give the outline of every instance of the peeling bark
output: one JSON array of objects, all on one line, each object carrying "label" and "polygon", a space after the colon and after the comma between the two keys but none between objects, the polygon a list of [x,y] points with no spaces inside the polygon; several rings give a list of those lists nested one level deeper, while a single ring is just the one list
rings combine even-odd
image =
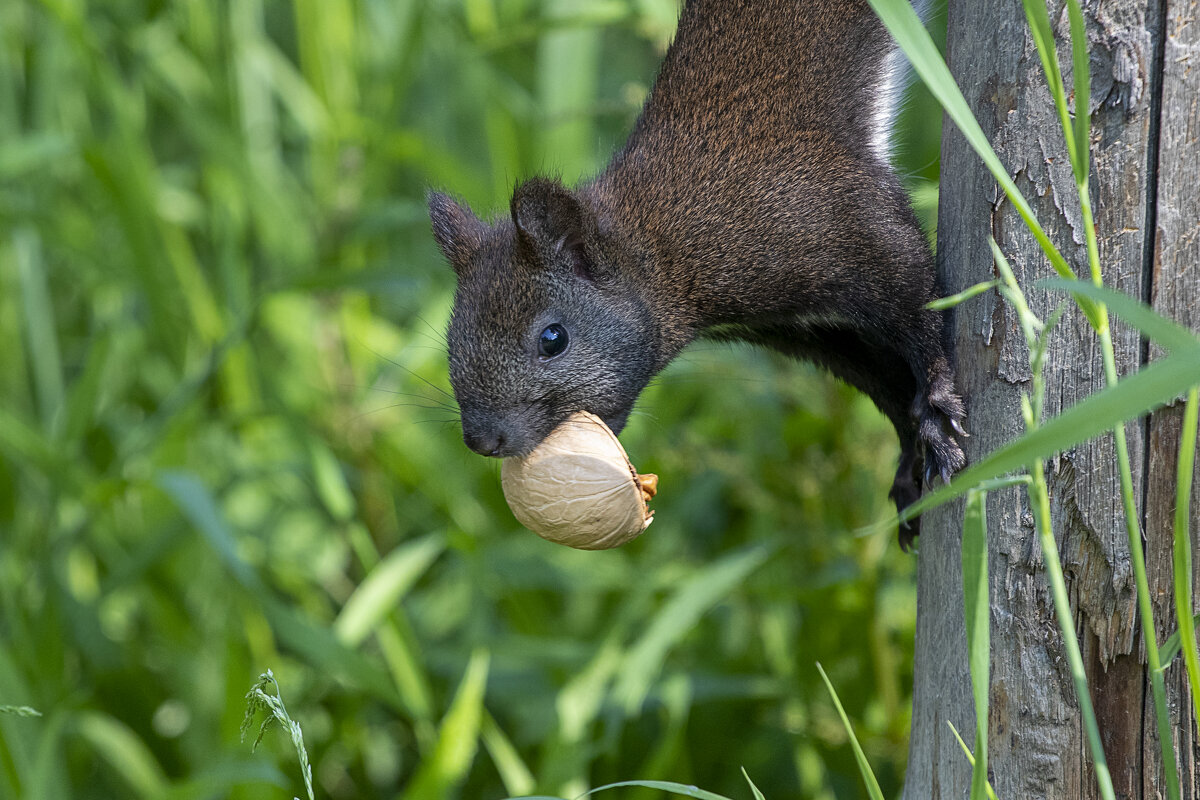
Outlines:
[{"label": "peeling bark", "polygon": [[[1106,285],[1151,301],[1160,312],[1200,331],[1200,11],[1197,0],[1084,2],[1091,56],[1092,196]],[[1027,499],[1022,491],[1011,489],[990,494],[988,513],[991,592],[992,681],[989,727],[992,782],[1000,798],[1093,798],[1098,794]],[[1112,438],[1108,435],[1063,454],[1048,464],[1054,526],[1110,769],[1119,797],[1155,799],[1162,795],[1160,758],[1142,646]],[[955,78],[994,147],[1051,237],[1078,273],[1088,274],[1080,209],[1059,123],[1020,4],[1014,0],[950,2],[947,54]],[[912,741],[905,796],[910,799],[967,797],[971,770],[945,724],[949,719],[964,735],[974,727],[963,627],[959,545],[961,504],[928,513],[922,523]],[[1065,298],[1034,288],[1036,280],[1054,275],[1030,235],[962,137],[948,122],[944,128],[938,265],[951,292],[995,276],[987,236],[992,235],[1009,258],[1035,312],[1045,320]],[[969,401],[969,457],[976,460],[1021,432],[1019,397],[1030,389],[1026,347],[1013,313],[993,292],[961,306],[955,321],[960,383]],[[1144,531],[1157,628],[1164,636],[1175,629],[1171,590],[1171,532],[1175,469],[1182,405],[1126,426]],[[1083,315],[1071,308],[1055,332],[1046,363],[1046,415],[1054,415],[1105,386],[1100,349]],[[1185,798],[1200,799],[1200,746],[1181,668],[1175,664],[1166,673]],[[1119,372],[1129,374],[1155,355],[1129,327],[1115,320],[1113,335]],[[1067,82],[1071,86],[1068,23],[1062,2],[1050,5]],[[1193,498],[1193,541],[1200,536],[1200,498]]]}]

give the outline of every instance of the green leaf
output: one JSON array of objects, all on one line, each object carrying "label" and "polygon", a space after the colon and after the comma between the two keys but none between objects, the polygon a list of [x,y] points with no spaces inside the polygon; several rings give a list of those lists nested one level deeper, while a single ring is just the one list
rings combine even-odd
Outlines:
[{"label": "green leaf", "polygon": [[341,522],[346,522],[353,517],[355,510],[355,501],[335,456],[323,442],[314,438],[309,441],[309,452],[313,477],[317,493],[332,517]]},{"label": "green leaf", "polygon": [[[953,723],[947,720],[947,724],[950,728],[954,736],[972,767],[974,767],[976,760],[971,751],[963,740]],[[987,797],[991,800],[998,800],[996,793],[989,782],[985,783]]]},{"label": "green leaf", "polygon": [[1078,0],[1068,0],[1067,4],[1070,23],[1070,32],[1072,47],[1075,94],[1074,136],[1075,146],[1073,166],[1077,183],[1082,186],[1086,186],[1089,172],[1090,134],[1090,69],[1087,36],[1082,13]]},{"label": "green leaf", "polygon": [[639,641],[630,650],[612,692],[613,700],[628,714],[635,714],[640,708],[659,673],[668,651],[693,628],[702,615],[735,588],[763,563],[774,549],[773,544],[763,544],[730,553],[693,575],[658,612]]},{"label": "green leaf", "polygon": [[753,792],[755,800],[766,800],[764,796],[750,777],[744,767],[742,767],[742,773]]},{"label": "green leaf", "polygon": [[351,686],[369,692],[398,710],[408,712],[387,675],[372,662],[340,642],[329,628],[315,626],[291,606],[278,600],[249,565],[238,554],[236,540],[215,500],[205,485],[191,473],[167,471],[159,475],[157,483],[177,504],[186,517],[215,551],[240,585],[256,598],[276,635],[288,646],[294,648],[312,666],[319,667]]},{"label": "green leaf", "polygon": [[[1166,670],[1169,666],[1171,661],[1180,654],[1182,646],[1181,639],[1180,630],[1176,629],[1162,644],[1159,649],[1161,665],[1161,669]],[[1200,625],[1200,612],[1191,617],[1192,625]]]},{"label": "green leaf", "polygon": [[446,543],[443,534],[434,533],[397,547],[372,570],[346,601],[333,626],[337,639],[351,647],[356,647],[375,630],[445,549]]},{"label": "green leaf", "polygon": [[0,149],[0,178],[6,181],[12,181],[56,163],[62,163],[69,160],[74,154],[75,146],[71,139],[59,133],[40,133],[16,139],[6,139]]},{"label": "green leaf", "polygon": [[174,501],[189,521],[211,546],[240,584],[245,587],[261,591],[263,587],[257,575],[238,554],[236,540],[215,500],[207,488],[194,474],[181,471],[163,471],[158,477],[156,482]]},{"label": "green leaf", "polygon": [[294,607],[271,596],[259,595],[259,601],[273,631],[283,644],[294,650],[311,666],[332,676],[351,689],[369,693],[393,708],[406,714],[413,713],[399,696],[392,680],[375,662],[342,644],[329,628],[316,624],[299,613]]},{"label": "green leaf", "polygon": [[144,798],[157,798],[166,791],[168,784],[167,778],[148,745],[139,738],[135,732],[122,722],[107,714],[93,711],[81,712],[75,722],[75,728],[79,735],[103,761],[126,782],[136,796]]},{"label": "green leaf", "polygon": [[[573,181],[580,176],[592,173],[601,165],[597,162],[595,148],[590,145],[595,136],[592,116],[583,111],[595,102],[601,69],[601,38],[598,30],[580,28],[557,30],[541,37],[538,46],[538,102],[546,120],[540,127],[545,157],[563,173],[564,178]],[[553,5],[560,14],[570,14],[597,5],[594,0],[561,0]]]},{"label": "green leaf", "polygon": [[819,662],[816,666],[831,696],[848,736],[867,791],[872,800],[883,800],[882,791],[864,754],[838,696],[832,684]]},{"label": "green leaf", "polygon": [[653,789],[685,797],[695,798],[699,800],[730,800],[729,798],[695,787],[672,782],[645,780],[634,780],[613,783],[598,787],[588,792],[587,795],[591,795],[614,788],[627,787],[641,787]]},{"label": "green leaf", "polygon": [[535,788],[536,780],[513,743],[500,727],[490,713],[485,709],[482,716],[481,733],[484,744],[504,784],[506,791],[517,794],[527,793]]},{"label": "green leaf", "polygon": [[978,283],[954,295],[937,299],[926,304],[926,308],[934,310],[942,310],[954,307],[999,285],[999,280],[995,279]]},{"label": "green leaf", "polygon": [[95,420],[103,390],[102,382],[109,367],[111,349],[111,338],[102,334],[93,337],[83,372],[70,382],[67,388],[64,418],[61,435],[62,440],[68,442],[78,442],[83,440],[88,428]]},{"label": "green leaf", "polygon": [[1189,392],[1181,429],[1180,449],[1177,462],[1177,475],[1176,508],[1174,517],[1173,568],[1174,596],[1179,629],[1177,634],[1184,656],[1185,666],[1196,716],[1200,719],[1200,658],[1194,620],[1191,615],[1193,607],[1192,582],[1194,577],[1189,525],[1195,454],[1200,413],[1200,389],[1194,387]]},{"label": "green leaf", "polygon": [[30,370],[33,374],[35,389],[44,429],[51,430],[51,425],[63,404],[64,386],[60,352],[55,320],[55,311],[50,294],[40,239],[35,231],[29,228],[20,228],[13,235],[13,246],[20,279],[23,316],[25,323]]},{"label": "green leaf", "polygon": [[976,721],[975,751],[977,756],[973,769],[971,795],[971,800],[984,800],[987,781],[987,747],[990,669],[990,609],[986,520],[986,492],[973,490],[968,495],[964,513],[961,560],[965,618],[969,663]]},{"label": "green leaf", "polygon": [[1200,354],[1200,338],[1186,328],[1154,311],[1150,306],[1135,298],[1123,293],[1085,281],[1070,281],[1051,278],[1039,281],[1035,285],[1042,288],[1064,291],[1083,296],[1103,304],[1146,337],[1173,353]]},{"label": "green leaf", "polygon": [[1061,276],[1074,278],[1075,274],[1039,224],[1032,210],[994,151],[958,88],[949,70],[925,28],[908,0],[869,0],[870,4],[908,58],[915,70],[992,174],[1031,231],[1054,268]]},{"label": "green leaf", "polygon": [[465,778],[475,757],[480,734],[489,661],[487,651],[477,650],[472,654],[463,678],[440,727],[437,743],[432,754],[423,760],[402,796],[406,800],[439,800],[450,797]]},{"label": "green leaf", "polygon": [[[1073,171],[1078,161],[1078,144],[1071,124],[1063,80],[1052,28],[1044,0],[1023,0],[1026,18],[1046,76],[1046,81],[1059,117]],[[1086,154],[1087,145],[1085,140],[1084,146]]]},{"label": "green leaf", "polygon": [[198,771],[195,776],[174,784],[159,800],[209,800],[233,795],[232,789],[249,785],[264,785],[277,787],[281,789],[288,785],[287,778],[273,765],[260,758],[251,761],[241,761],[221,763]]},{"label": "green leaf", "polygon": [[30,773],[24,796],[25,800],[45,800],[68,796],[66,776],[62,767],[65,756],[63,750],[65,742],[65,734],[71,721],[71,712],[57,711],[51,713],[42,726],[42,731],[39,737],[33,769]]}]

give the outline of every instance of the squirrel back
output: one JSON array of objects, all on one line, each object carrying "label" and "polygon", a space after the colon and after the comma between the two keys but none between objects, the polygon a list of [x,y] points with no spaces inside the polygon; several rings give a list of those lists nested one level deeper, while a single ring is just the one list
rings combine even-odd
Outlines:
[{"label": "squirrel back", "polygon": [[824,131],[855,150],[865,146],[885,160],[901,69],[893,42],[867,2],[797,2],[793,0],[699,0],[685,5],[673,44],[668,51],[640,119],[618,159],[670,131],[698,146],[713,138],[736,139],[751,133],[777,132],[788,138],[796,131]]},{"label": "squirrel back", "polygon": [[[487,224],[449,196],[433,192],[429,199],[435,237],[459,278],[448,336],[451,380],[460,407],[466,444],[483,455],[525,455],[575,410],[590,410],[618,432],[649,379],[698,336],[755,343],[820,364],[867,393],[896,426],[903,453],[891,495],[901,507],[918,498],[921,472],[946,476],[963,466],[963,454],[953,436],[965,414],[955,390],[944,315],[924,307],[939,294],[928,244],[888,161],[887,136],[896,83],[895,57],[887,33],[864,0],[690,0],[632,135],[602,174],[573,190],[550,178],[533,178],[516,187],[507,218]],[[904,545],[916,529],[900,533]]]}]

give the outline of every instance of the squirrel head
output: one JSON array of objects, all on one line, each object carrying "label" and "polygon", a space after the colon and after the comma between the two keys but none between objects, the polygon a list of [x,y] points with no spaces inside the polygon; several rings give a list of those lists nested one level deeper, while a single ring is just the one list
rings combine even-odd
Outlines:
[{"label": "squirrel head", "polygon": [[457,275],[458,284],[447,337],[451,383],[459,406],[465,444],[480,454],[503,457],[528,454],[560,423],[581,409],[601,417],[616,433],[623,428],[637,396],[659,366],[657,330],[639,287],[631,277],[631,255],[584,196],[553,180],[537,178],[518,186],[511,200],[511,218],[487,224],[446,194],[430,193],[428,200],[435,239]]}]

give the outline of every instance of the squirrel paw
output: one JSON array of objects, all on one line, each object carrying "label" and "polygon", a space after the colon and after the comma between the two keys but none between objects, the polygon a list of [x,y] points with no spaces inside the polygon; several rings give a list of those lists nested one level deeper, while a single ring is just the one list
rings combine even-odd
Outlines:
[{"label": "squirrel paw", "polygon": [[951,382],[947,379],[934,382],[923,396],[918,396],[913,408],[918,421],[918,435],[920,446],[924,452],[925,480],[927,485],[932,483],[935,477],[940,477],[944,483],[948,483],[953,475],[965,466],[966,456],[954,435],[968,436],[962,424],[966,416],[963,402],[953,390]]},{"label": "squirrel paw", "polygon": [[[929,391],[915,398],[913,413],[917,420],[917,434],[914,440],[902,448],[899,466],[889,495],[899,511],[916,502],[920,498],[922,473],[926,485],[931,485],[937,476],[947,483],[966,463],[965,454],[955,436],[968,436],[962,424],[965,417],[965,406],[952,388],[952,384],[947,380],[931,387]],[[918,517],[900,525],[899,542],[903,551],[908,552],[920,531]]]}]

